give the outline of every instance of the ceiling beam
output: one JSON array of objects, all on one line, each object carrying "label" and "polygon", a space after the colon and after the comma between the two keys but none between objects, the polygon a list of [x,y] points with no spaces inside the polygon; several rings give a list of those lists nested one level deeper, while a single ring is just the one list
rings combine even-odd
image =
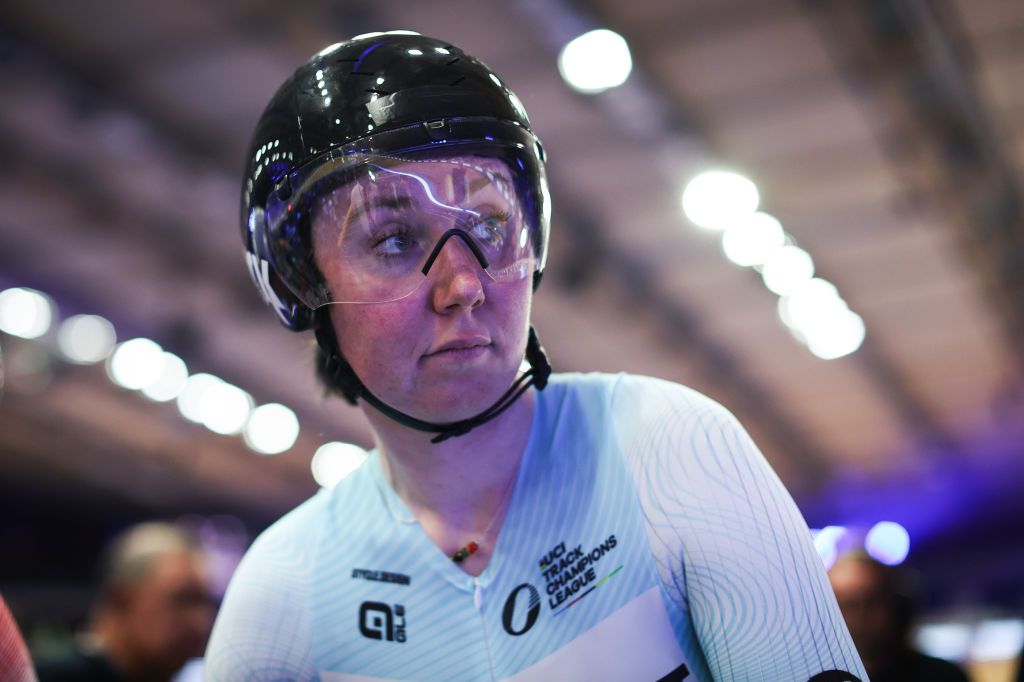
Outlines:
[{"label": "ceiling beam", "polygon": [[[672,321],[666,331],[667,338],[674,342],[682,341],[707,360],[712,379],[721,383],[744,404],[751,414],[760,414],[765,424],[799,466],[814,470],[817,477],[824,476],[828,468],[824,463],[839,461],[821,443],[812,443],[794,418],[784,413],[768,388],[758,384],[743,368],[740,360],[725,350],[727,345],[701,331],[699,322],[682,302],[659,295],[653,281],[655,274],[641,263],[628,262],[623,254],[616,252],[609,255],[613,267],[629,290],[650,291],[647,299],[656,316]],[[651,146],[653,155],[657,153],[656,143],[688,138],[690,144],[677,146],[697,150],[704,149],[709,156],[715,156],[714,134],[689,113],[687,103],[672,100],[668,90],[645,65],[644,40],[632,40],[626,35],[627,42],[638,47],[634,53],[634,71],[623,90],[628,89],[629,108],[660,112],[644,120],[661,120],[664,129],[647,132],[647,140],[638,139],[636,143]],[[908,381],[881,349],[868,338],[857,354],[860,368],[878,388],[879,399],[889,404],[893,413],[899,415],[905,430],[929,450],[937,447],[946,452],[958,451],[959,446],[910,389]],[[531,16],[542,16],[540,5],[555,7],[554,16],[562,17],[562,29],[549,26],[545,29],[550,48],[557,49],[559,36],[574,25],[590,27],[599,23],[583,16],[560,0],[527,0]],[[602,25],[615,26],[614,18],[606,13],[597,17]],[[594,240],[594,232],[588,232],[582,239]],[[613,90],[606,94],[613,98],[622,95]],[[614,109],[606,106],[610,114],[614,115]]]},{"label": "ceiling beam", "polygon": [[75,94],[84,104],[121,111],[146,124],[154,134],[198,163],[234,175],[239,174],[240,162],[234,149],[225,144],[215,131],[203,131],[173,115],[157,102],[149,101],[144,95],[130,86],[131,79],[127,78],[128,67],[107,61],[100,61],[80,47],[76,36],[68,34],[48,19],[46,10],[31,3],[1,3],[0,8],[0,40],[13,59],[42,66],[51,77],[50,82],[64,91]]},{"label": "ceiling beam", "polygon": [[[613,247],[604,236],[609,227],[599,227],[599,217],[587,214],[583,207],[566,196],[558,196],[557,216],[559,229],[569,233],[573,246],[565,250],[580,254],[569,264],[570,282],[585,284],[593,271],[610,271],[636,308],[661,321],[660,331],[667,347],[681,354],[690,354],[699,359],[693,366],[706,377],[708,383],[727,392],[729,408],[757,421],[757,425],[771,440],[777,450],[767,452],[770,456],[784,458],[789,468],[798,473],[800,481],[789,481],[793,488],[805,493],[816,489],[830,476],[832,464],[839,459],[808,435],[798,424],[798,420],[786,413],[768,389],[757,382],[733,353],[722,343],[705,332],[696,315],[686,304],[659,291],[654,272],[638,258]],[[559,185],[557,164],[548,164],[553,186]]]},{"label": "ceiling beam", "polygon": [[1017,365],[1018,383],[1024,368],[1024,256],[1024,186],[975,80],[971,46],[947,1],[875,0],[849,4],[840,0],[804,0],[804,5],[821,31],[851,89],[886,103],[897,125],[880,144],[911,196],[923,197],[956,226],[958,241],[982,284],[988,299],[999,313],[1005,339]]}]

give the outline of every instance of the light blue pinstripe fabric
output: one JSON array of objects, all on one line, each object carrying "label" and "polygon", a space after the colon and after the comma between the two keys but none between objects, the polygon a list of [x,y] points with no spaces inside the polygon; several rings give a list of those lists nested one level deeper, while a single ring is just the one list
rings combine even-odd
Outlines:
[{"label": "light blue pinstripe fabric", "polygon": [[[251,548],[231,584],[208,648],[205,675],[209,680],[348,679],[484,680],[593,679],[658,679],[675,669],[676,679],[803,681],[824,670],[846,670],[866,681],[803,521],[788,495],[737,422],[722,407],[684,387],[643,377],[594,375],[559,375],[539,394],[527,450],[492,560],[478,580],[466,575],[434,546],[384,479],[376,456],[332,491],[320,493],[273,526]],[[567,596],[550,584],[538,562],[562,545],[575,562],[587,583]],[[404,637],[372,639],[360,631],[360,606],[371,601],[405,623]],[[355,577],[357,570],[408,575],[409,585]],[[385,632],[387,622],[370,612],[369,634]],[[532,624],[530,595],[539,595]]]},{"label": "light blue pinstripe fabric", "polygon": [[788,493],[740,425],[724,408],[689,389],[663,381],[622,376],[612,394],[611,413],[633,412],[639,419],[617,419],[619,443],[636,483],[658,569],[673,603],[687,606],[690,619],[679,621],[677,632],[687,652],[702,651],[714,680],[805,680],[824,670],[844,670],[867,679],[844,624],[804,522]]}]

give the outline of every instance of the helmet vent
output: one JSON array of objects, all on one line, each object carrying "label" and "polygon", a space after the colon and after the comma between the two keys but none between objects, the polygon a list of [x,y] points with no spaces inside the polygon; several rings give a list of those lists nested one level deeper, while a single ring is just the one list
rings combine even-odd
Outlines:
[{"label": "helmet vent", "polygon": [[456,57],[446,62],[446,66],[450,66],[460,61],[460,57]]},{"label": "helmet vent", "polygon": [[463,76],[461,76],[454,81],[449,85],[453,86],[457,85],[462,82],[466,78]]}]

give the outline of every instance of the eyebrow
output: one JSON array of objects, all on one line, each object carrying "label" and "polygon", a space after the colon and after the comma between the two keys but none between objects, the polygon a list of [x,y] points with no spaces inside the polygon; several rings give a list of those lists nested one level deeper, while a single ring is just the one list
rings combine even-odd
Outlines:
[{"label": "eyebrow", "polygon": [[498,184],[506,190],[509,188],[509,182],[502,176],[495,174],[490,177],[486,175],[480,175],[469,183],[468,190],[468,194],[471,195],[483,188],[492,184]]},{"label": "eyebrow", "polygon": [[[400,209],[408,208],[414,205],[413,199],[405,195],[376,197],[363,203],[357,208],[353,208],[351,203],[344,219],[341,234],[345,233],[349,224],[369,211],[377,208]],[[486,175],[480,175],[469,182],[468,193],[471,196],[489,185],[498,184],[507,192],[511,184],[503,176],[495,174],[490,177]]]},{"label": "eyebrow", "polygon": [[353,209],[351,202],[345,220],[346,224],[356,219],[372,209],[380,208],[397,209],[407,208],[413,205],[413,201],[410,197],[403,195],[398,196],[384,197],[375,197],[363,203],[357,208]]},{"label": "eyebrow", "polygon": [[340,245],[344,239],[350,224],[356,219],[370,210],[377,208],[382,208],[399,209],[409,207],[412,203],[411,197],[403,196],[395,197],[376,197],[364,203],[357,208],[350,202],[337,237],[336,245]]}]

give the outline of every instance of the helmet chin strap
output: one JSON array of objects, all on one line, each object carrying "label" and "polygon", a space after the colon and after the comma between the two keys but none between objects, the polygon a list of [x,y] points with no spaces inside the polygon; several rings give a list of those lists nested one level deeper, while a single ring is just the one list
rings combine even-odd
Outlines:
[{"label": "helmet chin strap", "polygon": [[526,358],[531,368],[518,377],[509,389],[492,405],[473,417],[453,422],[430,422],[415,418],[385,403],[371,393],[356,375],[353,369],[341,355],[329,316],[320,315],[316,330],[316,338],[322,350],[327,357],[325,371],[342,391],[347,399],[354,404],[360,397],[390,419],[412,429],[437,434],[430,442],[437,443],[468,433],[472,429],[497,417],[512,405],[530,386],[535,386],[541,391],[546,385],[551,372],[551,368],[533,327],[529,329]]}]

